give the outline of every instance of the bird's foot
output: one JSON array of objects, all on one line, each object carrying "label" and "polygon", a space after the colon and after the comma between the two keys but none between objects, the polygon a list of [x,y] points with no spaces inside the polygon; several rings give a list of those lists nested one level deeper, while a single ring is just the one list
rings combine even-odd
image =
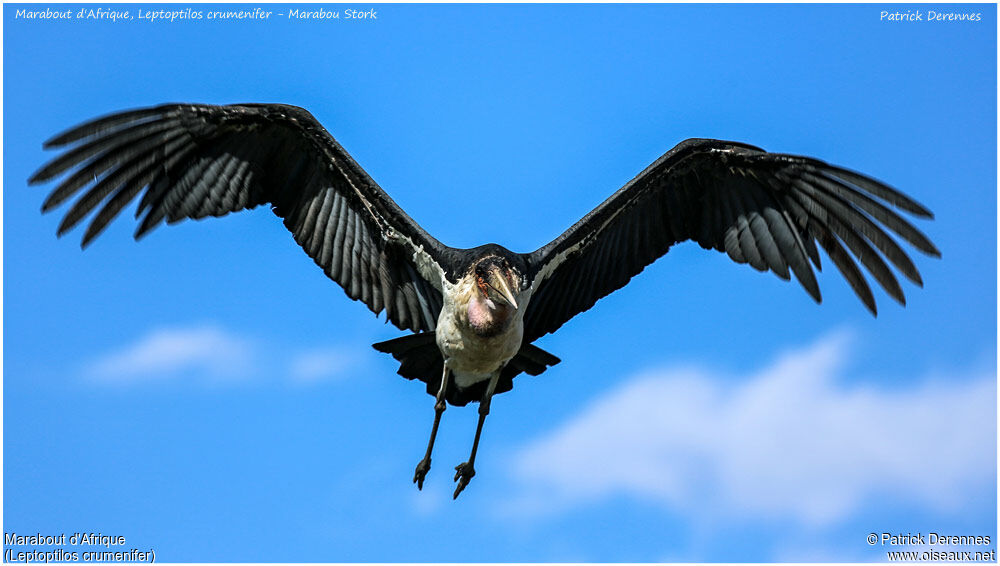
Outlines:
[{"label": "bird's foot", "polygon": [[458,484],[453,495],[453,499],[457,499],[458,495],[462,492],[469,482],[475,475],[475,471],[473,466],[470,462],[466,462],[456,466],[456,473],[454,479]]},{"label": "bird's foot", "polygon": [[417,465],[413,481],[418,486],[418,490],[422,490],[422,485],[426,476],[430,469],[431,465],[431,460],[429,457],[425,457]]}]

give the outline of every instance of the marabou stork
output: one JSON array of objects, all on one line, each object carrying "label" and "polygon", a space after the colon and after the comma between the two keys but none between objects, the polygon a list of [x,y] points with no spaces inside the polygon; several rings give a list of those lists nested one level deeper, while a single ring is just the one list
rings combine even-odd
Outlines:
[{"label": "marabou stork", "polygon": [[744,143],[692,138],[671,149],[555,240],[531,253],[515,253],[493,243],[466,250],[447,247],[423,230],[367,174],[309,112],[294,106],[271,104],[209,105],[171,104],[110,114],[71,129],[45,142],[44,148],[74,146],[34,173],[28,183],[41,183],[70,172],[42,204],[44,213],[85,189],[57,228],[60,236],[103,203],[82,237],[85,248],[129,202],[139,195],[137,239],[160,224],[225,214],[269,204],[304,250],[348,295],[411,334],[373,345],[400,362],[400,375],[423,381],[437,402],[426,454],[416,468],[414,481],[420,489],[430,466],[435,435],[447,403],[458,406],[479,401],[479,419],[469,459],[455,468],[456,498],[473,476],[476,451],[493,395],[512,389],[512,379],[522,372],[537,376],[560,359],[531,344],[623,285],[677,243],[692,239],[706,249],[725,251],[732,260],[789,280],[791,272],[817,303],[821,297],[812,267],[821,268],[817,245],[823,248],[867,308],[876,314],[874,296],[854,260],[858,259],[890,296],[905,305],[903,292],[889,264],[918,286],[923,285],[917,269],[886,228],[928,256],[941,255],[932,242],[893,209],[930,219],[933,214],[911,198],[870,177],[806,157],[771,153]]}]

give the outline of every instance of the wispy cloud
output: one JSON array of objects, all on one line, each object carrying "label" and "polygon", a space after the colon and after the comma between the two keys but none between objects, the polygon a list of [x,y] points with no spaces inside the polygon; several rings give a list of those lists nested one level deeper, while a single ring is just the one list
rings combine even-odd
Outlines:
[{"label": "wispy cloud", "polygon": [[250,340],[212,325],[200,325],[195,327],[154,329],[133,343],[99,358],[90,364],[88,372],[91,376],[112,381],[136,381],[167,377],[182,372],[197,372],[213,378],[230,378],[248,373],[252,368],[250,362],[254,349]]},{"label": "wispy cloud", "polygon": [[842,367],[850,352],[848,336],[842,333],[828,336],[807,347],[787,353],[759,372],[745,376],[724,376],[696,366],[648,372],[629,380],[556,430],[521,450],[515,460],[515,476],[523,481],[522,494],[511,507],[512,512],[550,513],[617,495],[635,496],[693,516],[724,512],[728,516],[787,518],[815,526],[829,525],[854,514],[869,496],[883,490],[936,509],[947,509],[954,502],[974,495],[996,479],[996,378],[990,370],[914,381],[912,385],[887,389],[842,383]]},{"label": "wispy cloud", "polygon": [[129,384],[147,383],[152,381],[182,378],[221,383],[245,382],[269,376],[289,377],[297,383],[313,383],[346,375],[346,370],[363,362],[361,354],[337,347],[314,349],[281,348],[262,340],[255,339],[214,324],[198,324],[187,326],[152,329],[132,342],[99,357],[86,364],[85,372],[88,377],[104,383]]},{"label": "wispy cloud", "polygon": [[290,361],[290,375],[299,382],[314,382],[319,380],[342,377],[346,375],[346,371],[357,363],[356,355],[343,348],[329,348],[325,349],[313,349],[296,354]]}]

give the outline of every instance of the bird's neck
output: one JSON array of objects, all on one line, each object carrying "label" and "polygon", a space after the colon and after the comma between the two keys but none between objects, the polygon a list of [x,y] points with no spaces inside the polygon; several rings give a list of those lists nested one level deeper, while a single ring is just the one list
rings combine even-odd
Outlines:
[{"label": "bird's neck", "polygon": [[508,305],[498,303],[476,292],[468,303],[467,311],[470,327],[476,335],[486,338],[498,335],[508,327],[512,319],[513,309]]}]

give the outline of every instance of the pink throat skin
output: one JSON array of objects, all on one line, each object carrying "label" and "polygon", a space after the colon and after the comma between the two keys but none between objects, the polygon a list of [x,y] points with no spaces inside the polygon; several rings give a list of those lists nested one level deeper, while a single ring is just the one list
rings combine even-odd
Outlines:
[{"label": "pink throat skin", "polygon": [[467,313],[470,326],[476,335],[486,338],[498,335],[505,330],[511,321],[513,310],[509,305],[496,302],[489,298],[476,292],[468,304]]}]

